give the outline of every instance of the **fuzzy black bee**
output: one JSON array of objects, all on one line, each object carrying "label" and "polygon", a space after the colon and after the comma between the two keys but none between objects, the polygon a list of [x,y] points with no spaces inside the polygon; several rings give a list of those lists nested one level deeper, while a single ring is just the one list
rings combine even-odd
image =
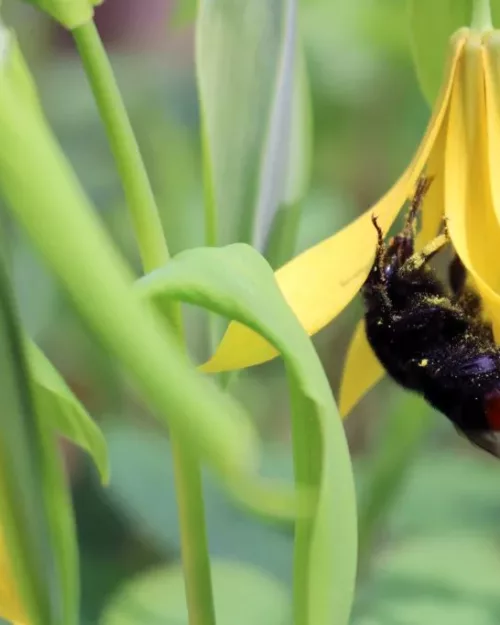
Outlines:
[{"label": "fuzzy black bee", "polygon": [[420,394],[433,406],[449,418],[458,430],[472,442],[495,456],[500,458],[500,444],[495,437],[500,431],[500,350],[495,344],[491,325],[482,318],[481,300],[475,291],[468,285],[466,271],[457,256],[449,267],[449,288],[440,280],[428,263],[448,241],[446,229],[418,253],[414,251],[417,213],[431,180],[423,177],[418,184],[403,230],[386,245],[375,215],[372,219],[378,238],[374,263],[362,290],[366,308],[365,319],[367,338],[376,356],[392,378],[404,387]]}]

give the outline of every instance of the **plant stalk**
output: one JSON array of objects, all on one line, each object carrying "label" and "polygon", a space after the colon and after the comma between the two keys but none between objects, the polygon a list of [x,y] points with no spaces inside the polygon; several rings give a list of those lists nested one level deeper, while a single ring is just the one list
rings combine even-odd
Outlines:
[{"label": "plant stalk", "polygon": [[[148,273],[166,263],[170,257],[159,213],[147,173],[119,90],[110,63],[94,22],[91,21],[73,30],[73,35],[97,104],[120,175],[138,243],[144,271]],[[215,616],[210,568],[200,465],[180,441],[171,438],[181,539],[181,549],[189,619],[189,625],[215,625]],[[184,345],[184,334],[179,303],[172,303],[168,314],[175,328],[180,342]]]},{"label": "plant stalk", "polygon": [[490,0],[473,0],[471,24],[471,28],[480,31],[489,30],[493,29],[491,11]]}]

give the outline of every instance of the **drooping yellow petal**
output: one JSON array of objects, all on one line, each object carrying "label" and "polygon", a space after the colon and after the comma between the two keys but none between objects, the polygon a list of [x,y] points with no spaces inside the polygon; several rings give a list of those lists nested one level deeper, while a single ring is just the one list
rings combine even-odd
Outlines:
[{"label": "drooping yellow petal", "polygon": [[342,417],[346,417],[361,398],[365,394],[384,376],[385,371],[374,354],[370,346],[366,337],[365,326],[364,320],[361,320],[357,325],[348,350],[345,362],[339,394],[339,410]]},{"label": "drooping yellow petal", "polygon": [[433,181],[424,198],[421,214],[421,227],[417,237],[416,246],[417,251],[421,249],[438,234],[442,227],[444,215],[444,166],[447,118],[446,118],[436,140],[434,147],[429,157],[426,170],[426,174],[432,177]]},{"label": "drooping yellow petal", "polygon": [[500,34],[497,30],[485,36],[483,53],[484,57],[486,103],[486,116],[489,164],[490,177],[493,205],[497,220],[500,224],[500,177],[497,172],[500,162]]},{"label": "drooping yellow petal", "polygon": [[485,306],[493,319],[497,338],[500,327],[500,297],[498,293],[500,285],[498,250],[500,243],[500,229],[494,212],[491,192],[499,193],[491,185],[495,172],[490,174],[488,156],[488,143],[486,135],[486,113],[483,52],[479,42],[472,39],[468,43],[456,79],[451,99],[445,161],[445,212],[448,219],[449,232],[456,250],[473,279],[483,298]]},{"label": "drooping yellow petal", "polygon": [[[466,35],[465,31],[452,40],[452,51],[447,78],[437,102],[423,139],[410,165],[395,184],[380,201],[344,229],[296,257],[276,272],[276,278],[285,298],[308,333],[312,335],[329,323],[349,302],[359,290],[365,279],[373,258],[376,239],[370,216],[375,212],[385,233],[390,227],[407,198],[412,194],[416,182],[428,158],[440,129],[447,110],[456,66]],[[206,372],[226,371],[256,365],[274,358],[277,354],[263,339],[244,326],[231,322],[213,358],[201,367]]]},{"label": "drooping yellow petal", "polygon": [[465,179],[467,184],[466,193],[465,223],[467,230],[467,242],[469,255],[476,270],[490,287],[497,291],[497,280],[498,272],[496,259],[500,235],[498,223],[492,206],[488,159],[488,146],[486,122],[485,79],[485,58],[481,35],[472,34],[465,46],[460,75],[461,80],[458,84],[462,87],[461,97],[466,142],[462,147],[468,158],[468,170]]},{"label": "drooping yellow petal", "polygon": [[0,617],[13,622],[13,625],[27,625],[28,622],[21,604],[15,583],[12,577],[10,564],[4,540],[4,536],[0,527]]},{"label": "drooping yellow petal", "polygon": [[[339,409],[342,416],[347,416],[353,408],[364,395],[381,380],[385,373],[383,368],[375,356],[367,340],[363,319],[357,325],[347,352],[339,392]],[[426,174],[433,177],[433,182],[425,197],[422,212],[422,226],[417,238],[416,248],[421,249],[424,245],[435,237],[441,227],[444,214],[444,162],[445,132],[447,127],[443,124],[435,143],[427,164]]]}]

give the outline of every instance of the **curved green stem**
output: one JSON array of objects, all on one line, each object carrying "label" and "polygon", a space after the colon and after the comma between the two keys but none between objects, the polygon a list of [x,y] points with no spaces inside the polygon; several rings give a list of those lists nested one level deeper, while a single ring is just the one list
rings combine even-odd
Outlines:
[{"label": "curved green stem", "polygon": [[[147,273],[165,264],[170,257],[159,214],[146,170],[119,90],[108,58],[94,23],[91,21],[73,30],[73,35],[94,95],[118,169],[133,222],[144,270]],[[198,462],[180,442],[172,438],[173,459],[181,538],[183,564],[190,625],[215,625],[215,620],[201,476],[201,470]],[[180,341],[184,343],[180,306],[175,302],[168,311]]]},{"label": "curved green stem", "polygon": [[178,511],[180,532],[182,560],[184,575],[187,605],[190,625],[215,625],[215,616],[205,519],[205,513],[200,466],[196,458],[191,456],[188,449],[184,448],[180,442],[171,437],[171,444]]},{"label": "curved green stem", "polygon": [[160,218],[151,187],[137,143],[107,55],[94,23],[91,21],[76,28],[72,32],[97,104],[107,134],[124,190],[137,238],[144,270],[148,272],[164,264],[169,258],[168,248],[164,237]]}]

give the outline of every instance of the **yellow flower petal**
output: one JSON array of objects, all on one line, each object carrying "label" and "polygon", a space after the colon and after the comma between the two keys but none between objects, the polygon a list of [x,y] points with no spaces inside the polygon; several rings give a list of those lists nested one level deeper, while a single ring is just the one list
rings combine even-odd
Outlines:
[{"label": "yellow flower petal", "polygon": [[447,121],[447,117],[436,139],[436,141],[428,161],[426,170],[426,174],[432,177],[433,181],[424,198],[422,210],[421,212],[422,216],[421,229],[417,236],[416,247],[417,250],[421,249],[438,234],[442,226],[444,214],[444,160],[446,139]]},{"label": "yellow flower petal", "polygon": [[[495,173],[490,174],[488,156],[488,143],[486,135],[486,108],[484,88],[484,54],[474,39],[467,46],[455,83],[450,104],[449,123],[445,159],[445,212],[448,218],[449,232],[456,250],[473,279],[484,300],[485,306],[493,318],[497,338],[500,327],[500,297],[497,293],[500,285],[498,258],[498,243],[500,239],[500,229],[494,212],[491,192],[495,193],[497,203],[499,199],[497,187],[490,186]],[[497,135],[490,140],[500,141]]]},{"label": "yellow flower petal", "polygon": [[[496,172],[500,161],[500,41],[500,33],[496,30],[485,38],[484,63],[485,75],[486,115],[488,146],[489,168],[490,172]],[[493,207],[498,221],[500,224],[500,177],[497,173],[490,176],[493,203]]]},{"label": "yellow flower petal", "polygon": [[[383,368],[373,353],[366,337],[363,319],[357,325],[349,346],[344,366],[339,393],[339,409],[342,416],[347,416],[353,408],[365,394],[381,380],[385,373]],[[422,226],[417,238],[416,248],[420,249],[428,242],[434,238],[442,225],[444,201],[444,152],[446,133],[446,128],[443,124],[435,143],[427,164],[427,174],[433,177],[433,183],[425,196],[422,214]]]},{"label": "yellow flower petal", "polygon": [[[415,184],[428,158],[440,129],[448,106],[456,65],[464,42],[465,32],[452,39],[452,52],[447,77],[423,139],[410,165],[395,184],[381,200],[352,223],[334,235],[296,257],[276,272],[276,278],[285,298],[308,333],[312,335],[329,323],[349,302],[359,290],[364,281],[372,261],[376,240],[371,218],[372,212],[377,215],[385,233],[390,227],[407,198],[412,194]],[[247,328],[233,321],[229,326],[214,356],[200,368],[207,372],[225,371],[256,365],[274,358],[277,354],[263,339]]]},{"label": "yellow flower petal", "polygon": [[346,358],[339,394],[339,410],[342,417],[346,417],[364,394],[368,392],[384,376],[385,371],[374,354],[370,346],[366,337],[364,320],[361,320],[357,325],[350,344]]}]

